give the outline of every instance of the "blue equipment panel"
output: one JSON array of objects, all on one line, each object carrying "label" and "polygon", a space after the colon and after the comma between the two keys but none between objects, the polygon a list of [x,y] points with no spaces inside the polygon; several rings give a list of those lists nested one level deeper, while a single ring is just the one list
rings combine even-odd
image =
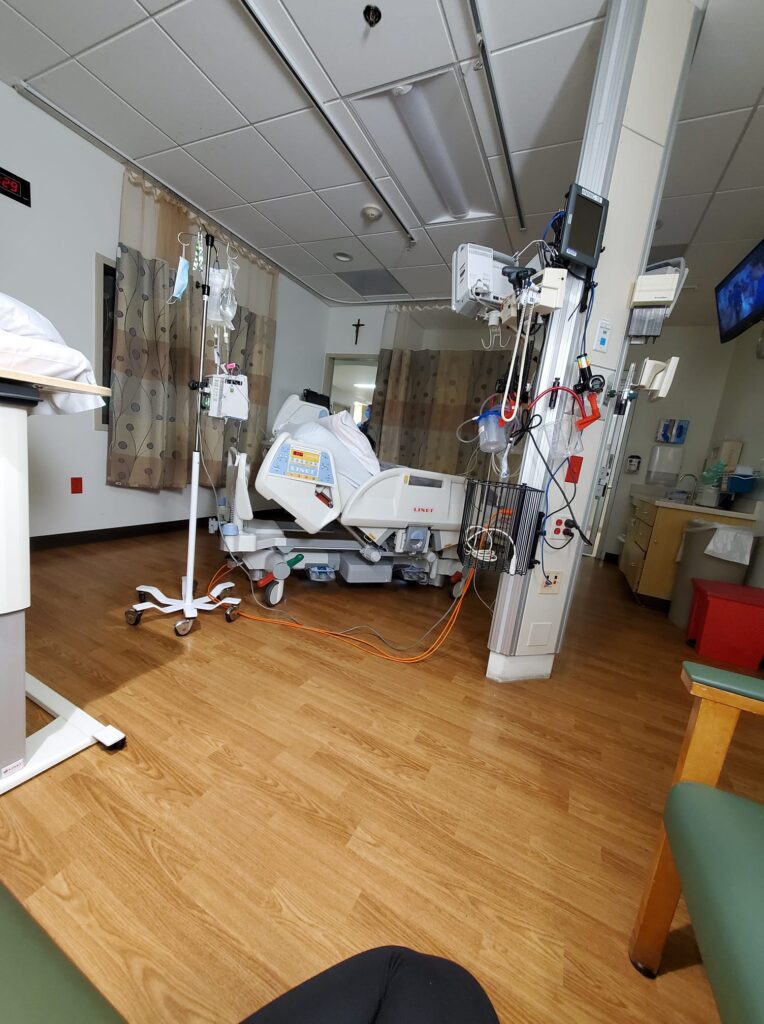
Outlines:
[{"label": "blue equipment panel", "polygon": [[335,484],[330,458],[328,453],[324,451],[317,451],[283,442],[273,460],[269,472],[272,475],[330,485]]}]

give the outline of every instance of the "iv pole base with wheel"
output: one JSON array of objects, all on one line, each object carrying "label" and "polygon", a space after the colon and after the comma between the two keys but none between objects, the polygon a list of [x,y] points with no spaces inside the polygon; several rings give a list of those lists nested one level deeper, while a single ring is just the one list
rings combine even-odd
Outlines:
[{"label": "iv pole base with wheel", "polygon": [[213,611],[224,607],[227,621],[233,621],[240,602],[239,598],[219,596],[235,585],[231,582],[219,583],[211,592],[200,597],[194,597],[194,575],[197,523],[198,490],[201,459],[201,385],[204,375],[204,360],[209,294],[209,278],[214,238],[209,232],[204,236],[206,250],[204,280],[202,287],[203,312],[202,319],[198,379],[196,386],[196,412],[195,443],[192,458],[192,467],[186,571],[182,579],[180,598],[170,598],[156,587],[144,584],[137,587],[139,601],[131,606],[125,613],[127,623],[136,627],[140,622],[144,611],[152,609],[164,614],[181,613],[182,617],[174,626],[177,636],[185,636],[190,632],[200,611]]}]

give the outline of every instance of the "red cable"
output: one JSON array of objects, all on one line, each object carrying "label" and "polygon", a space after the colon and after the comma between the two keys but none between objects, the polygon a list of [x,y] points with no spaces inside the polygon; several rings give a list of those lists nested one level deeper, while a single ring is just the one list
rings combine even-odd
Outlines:
[{"label": "red cable", "polygon": [[541,392],[533,401],[529,403],[528,408],[532,408],[540,399],[552,392],[556,392],[560,391],[565,392],[572,396],[577,403],[580,409],[582,417],[587,417],[586,410],[579,395],[570,388],[560,385],[553,385]]}]

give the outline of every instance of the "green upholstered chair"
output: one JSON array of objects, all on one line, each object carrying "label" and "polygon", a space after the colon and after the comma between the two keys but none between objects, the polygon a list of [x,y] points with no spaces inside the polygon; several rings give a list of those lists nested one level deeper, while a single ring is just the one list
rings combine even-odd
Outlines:
[{"label": "green upholstered chair", "polygon": [[0,884],[0,1019],[9,1024],[125,1024],[124,1020],[89,981],[82,974],[9,892]]},{"label": "green upholstered chair", "polygon": [[630,945],[630,957],[635,967],[650,978],[656,976],[681,891],[685,898],[703,959],[724,1024],[749,1024],[764,1020],[764,805],[715,789],[740,714],[743,710],[764,716],[764,680],[688,662],[683,665],[682,680],[695,698],[665,810],[664,819]]}]

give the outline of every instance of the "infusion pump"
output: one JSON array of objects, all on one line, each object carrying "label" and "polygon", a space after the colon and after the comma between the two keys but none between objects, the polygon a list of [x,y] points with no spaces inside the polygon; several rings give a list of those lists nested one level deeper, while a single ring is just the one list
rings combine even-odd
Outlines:
[{"label": "infusion pump", "polygon": [[[567,277],[566,269],[553,267],[539,268],[532,263],[522,269],[513,258],[489,248],[469,243],[462,243],[452,256],[452,309],[459,314],[475,319],[486,320],[492,325],[517,323],[517,305],[533,308],[537,314],[547,314],[562,307]],[[504,271],[509,266],[509,277]]]},{"label": "infusion pump", "polygon": [[484,318],[489,309],[499,309],[513,291],[513,287],[510,281],[502,275],[503,265],[514,266],[515,262],[511,258],[495,253],[493,249],[469,243],[463,243],[455,250],[452,260],[452,309],[457,313],[472,318]]}]

